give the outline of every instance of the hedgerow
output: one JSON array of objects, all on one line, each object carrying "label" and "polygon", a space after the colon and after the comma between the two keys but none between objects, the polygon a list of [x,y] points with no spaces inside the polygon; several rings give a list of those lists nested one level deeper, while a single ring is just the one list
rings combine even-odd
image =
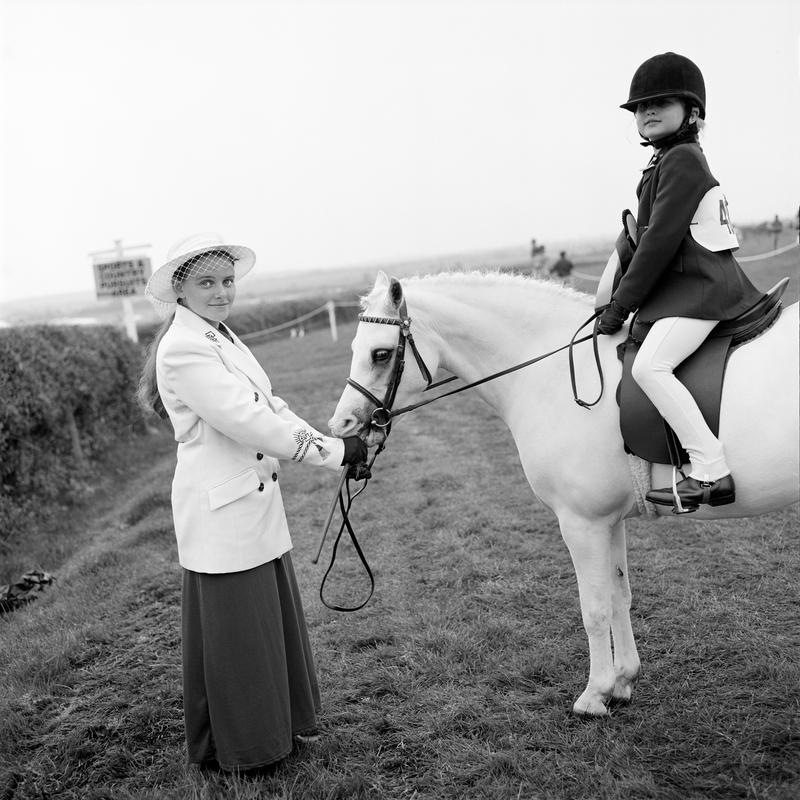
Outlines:
[{"label": "hedgerow", "polygon": [[144,427],[134,396],[142,359],[141,348],[128,340],[121,331],[110,327],[36,326],[0,329],[0,546],[13,535],[22,536],[90,491],[93,466],[105,445]]},{"label": "hedgerow", "polygon": [[[144,428],[143,419],[134,398],[142,363],[143,347],[152,339],[158,324],[139,326],[139,346],[129,341],[119,329],[105,326],[89,327],[39,325],[0,329],[0,553],[11,538],[22,539],[31,531],[56,523],[63,510],[90,493],[99,458],[106,444]],[[231,327],[242,336],[293,320],[317,308],[331,298],[352,303],[354,294],[337,292],[321,297],[308,297],[244,304],[230,318]],[[302,323],[306,331],[328,325],[327,314],[322,313]],[[336,310],[338,322],[352,320],[358,312],[356,308],[343,307]]]}]

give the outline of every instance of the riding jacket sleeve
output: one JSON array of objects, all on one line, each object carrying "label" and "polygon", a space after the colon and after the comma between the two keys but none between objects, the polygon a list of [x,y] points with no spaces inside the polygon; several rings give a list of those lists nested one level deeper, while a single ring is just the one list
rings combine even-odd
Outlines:
[{"label": "riding jacket sleeve", "polygon": [[639,229],[639,240],[633,257],[612,295],[619,305],[631,311],[639,308],[667,269],[671,266],[687,233],[700,201],[709,190],[718,184],[707,168],[702,152],[698,146],[679,145],[668,150],[657,165],[643,177],[639,192],[640,200],[637,218]]},{"label": "riding jacket sleeve", "polygon": [[158,388],[164,392],[165,405],[173,418],[177,432],[187,413],[203,421],[234,441],[278,459],[302,461],[336,470],[340,468],[345,448],[341,439],[324,436],[290,411],[284,400],[266,393],[265,402],[259,402],[258,393],[229,369],[211,347],[193,346],[182,340],[163,348],[159,360],[161,376]]},{"label": "riding jacket sleeve", "polygon": [[318,431],[291,410],[286,401],[277,395],[271,394],[271,407],[281,419],[303,426],[309,430],[313,431],[320,436],[325,435]]}]

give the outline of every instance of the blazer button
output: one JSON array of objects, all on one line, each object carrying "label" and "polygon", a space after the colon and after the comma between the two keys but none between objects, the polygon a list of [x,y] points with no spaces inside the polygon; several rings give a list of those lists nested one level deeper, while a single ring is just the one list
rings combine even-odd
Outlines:
[{"label": "blazer button", "polygon": [[271,477],[273,481],[277,481],[278,480],[278,476],[276,472],[273,472]]},{"label": "blazer button", "polygon": [[261,482],[258,488],[258,491],[263,492],[265,487],[265,483]]},{"label": "blazer button", "polygon": [[263,453],[258,452],[256,455],[257,460],[262,460],[264,456],[263,457]]}]

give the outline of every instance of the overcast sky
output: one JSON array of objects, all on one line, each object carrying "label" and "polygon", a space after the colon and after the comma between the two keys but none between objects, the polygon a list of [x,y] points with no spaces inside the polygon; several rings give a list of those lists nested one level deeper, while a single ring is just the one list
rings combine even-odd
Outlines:
[{"label": "overcast sky", "polygon": [[116,238],[128,245],[148,243],[156,267],[173,241],[199,231],[218,231],[231,241],[255,248],[262,271],[387,261],[549,240],[616,236],[621,208],[635,206],[635,184],[647,158],[629,112],[621,110],[634,69],[649,56],[672,49],[693,59],[706,75],[708,119],[703,147],[727,197],[734,222],[741,224],[795,214],[800,200],[800,4],[795,0],[695,0],[691,2],[447,1],[282,2],[225,0],[0,0],[2,37],[1,299],[94,289],[89,252],[112,247]]}]

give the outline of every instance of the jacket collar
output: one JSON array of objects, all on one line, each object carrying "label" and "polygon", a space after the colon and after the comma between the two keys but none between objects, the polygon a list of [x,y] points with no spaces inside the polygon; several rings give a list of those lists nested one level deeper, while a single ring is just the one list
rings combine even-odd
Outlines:
[{"label": "jacket collar", "polygon": [[646,139],[639,144],[644,147],[651,146],[662,151],[677,144],[688,142],[698,143],[698,128],[696,123],[689,123],[687,117],[677,131],[663,138],[653,141]]},{"label": "jacket collar", "polygon": [[270,390],[269,382],[265,372],[259,363],[249,350],[229,327],[225,326],[233,338],[233,342],[220,332],[216,325],[206,320],[194,312],[178,303],[175,314],[174,323],[202,336],[216,349],[220,350],[224,357],[231,362],[265,392]]},{"label": "jacket collar", "polygon": [[652,155],[649,161],[642,171],[645,173],[657,165],[663,158],[666,153],[673,147],[680,144],[697,144],[699,147],[699,141],[697,135],[691,132],[683,135],[676,134],[653,143],[649,142],[643,142],[642,146],[652,146],[657,149]]}]

